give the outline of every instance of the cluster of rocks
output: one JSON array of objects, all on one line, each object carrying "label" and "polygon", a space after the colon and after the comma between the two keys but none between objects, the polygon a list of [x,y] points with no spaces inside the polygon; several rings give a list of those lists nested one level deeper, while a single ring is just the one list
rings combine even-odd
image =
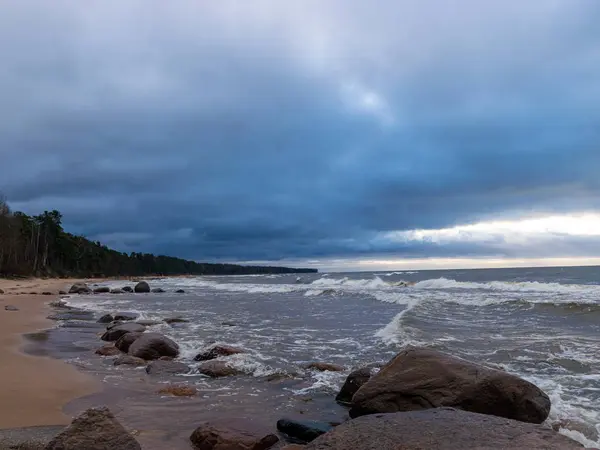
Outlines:
[{"label": "cluster of rocks", "polygon": [[[135,293],[165,293],[166,291],[159,287],[151,289],[149,284],[145,281],[140,281],[134,286],[124,286],[120,288],[110,288],[106,286],[89,287],[86,283],[80,282],[73,284],[68,293],[71,294],[81,294],[79,295],[108,293],[112,294]],[[174,293],[185,293],[184,289],[176,289]],[[51,293],[47,295],[52,295]]]}]

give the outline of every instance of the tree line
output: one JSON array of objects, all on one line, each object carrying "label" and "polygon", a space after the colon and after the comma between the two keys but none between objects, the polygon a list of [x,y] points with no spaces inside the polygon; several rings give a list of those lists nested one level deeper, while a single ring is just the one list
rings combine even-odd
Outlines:
[{"label": "tree line", "polygon": [[254,266],[246,266],[231,264],[201,263],[174,257],[144,253],[124,253],[111,249],[104,245],[64,231],[62,224],[62,215],[58,210],[46,211],[41,214],[32,216],[19,212],[11,212],[5,198],[0,197],[0,276],[96,277],[159,275],[230,275],[317,272],[312,269],[298,269],[282,267]]}]

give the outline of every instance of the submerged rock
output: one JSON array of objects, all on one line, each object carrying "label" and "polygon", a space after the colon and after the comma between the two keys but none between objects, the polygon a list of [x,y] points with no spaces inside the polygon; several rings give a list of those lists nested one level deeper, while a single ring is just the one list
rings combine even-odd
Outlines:
[{"label": "submerged rock", "polygon": [[102,287],[98,287],[93,290],[94,293],[110,293],[110,288],[106,286],[100,286]]},{"label": "submerged rock", "polygon": [[183,323],[187,323],[190,321],[186,319],[179,317],[174,317],[170,318],[165,318],[164,321],[165,323],[170,324]]},{"label": "submerged rock", "polygon": [[139,444],[115,418],[108,408],[104,407],[103,408],[89,409],[79,416],[61,433],[51,440],[45,450],[107,450],[111,449],[118,450],[142,450]]},{"label": "submerged rock", "polygon": [[362,386],[370,379],[377,369],[374,367],[365,367],[356,370],[350,373],[340,391],[336,397],[337,402],[345,405],[349,405],[352,403],[352,399],[354,395],[359,389]]},{"label": "submerged rock", "polygon": [[149,293],[150,291],[150,287],[148,283],[144,281],[141,281],[135,285],[134,290],[135,293]]},{"label": "submerged rock", "polygon": [[116,366],[124,365],[137,366],[142,366],[147,364],[146,361],[140,358],[135,357],[128,355],[122,355],[120,356],[114,360],[113,365]]},{"label": "submerged rock", "polygon": [[53,293],[48,291],[44,291],[43,293],[42,291],[42,295],[46,296],[50,296],[54,295]]},{"label": "submerged rock", "polygon": [[69,291],[69,294],[83,294],[90,293],[91,289],[87,286],[87,284],[79,282],[72,285]]},{"label": "submerged rock", "polygon": [[114,317],[110,314],[105,314],[97,320],[97,323],[110,323],[114,321]]},{"label": "submerged rock", "polygon": [[160,288],[154,288],[150,291],[153,293],[163,293],[165,292],[164,289]]},{"label": "submerged rock", "polygon": [[133,292],[133,288],[129,286],[125,286],[120,289],[124,292],[131,293]]},{"label": "submerged rock", "polygon": [[134,332],[141,332],[145,331],[145,327],[141,325],[133,323],[124,323],[110,328],[102,335],[101,339],[105,341],[115,341],[117,340],[127,333]]},{"label": "submerged rock", "polygon": [[162,323],[161,321],[151,320],[141,319],[143,320],[137,320],[136,323],[146,326],[151,326],[158,325]]},{"label": "submerged rock", "polygon": [[244,353],[245,352],[241,349],[230,346],[221,345],[217,345],[206,351],[195,356],[194,361],[207,361],[215,359],[219,357],[228,356]]},{"label": "submerged rock", "polygon": [[442,450],[487,449],[570,450],[583,448],[575,442],[543,426],[449,408],[438,408],[390,414],[379,414],[362,417],[343,423],[306,446],[304,450],[420,450],[431,449]]},{"label": "submerged rock", "polygon": [[119,288],[114,288],[110,290],[110,293],[113,294],[121,294],[125,292],[125,291]]},{"label": "submerged rock", "polygon": [[158,359],[162,356],[166,356],[177,357],[179,353],[179,347],[177,343],[162,334],[156,333],[145,333],[133,343],[129,348],[129,354],[147,360],[153,360]]},{"label": "submerged rock", "polygon": [[332,430],[333,426],[330,424],[325,422],[311,421],[302,421],[283,418],[277,422],[277,429],[293,440],[295,442],[307,443],[311,442],[320,436]]},{"label": "submerged rock", "polygon": [[181,374],[185,374],[190,371],[190,367],[183,363],[174,361],[156,360],[150,363],[146,368],[146,372],[151,375]]},{"label": "submerged rock", "polygon": [[200,374],[206,375],[212,378],[218,378],[222,377],[239,375],[243,373],[239,370],[235,368],[230,366],[224,361],[214,360],[205,362],[199,366],[198,370]]},{"label": "submerged rock", "polygon": [[114,316],[114,320],[127,321],[136,320],[139,316],[139,314],[132,312],[116,312]]},{"label": "submerged rock", "polygon": [[273,447],[280,439],[266,427],[247,419],[235,419],[229,418],[207,422],[198,427],[191,435],[190,440],[195,447],[202,450],[232,450],[236,449],[259,450],[266,450]]},{"label": "submerged rock", "polygon": [[129,332],[120,337],[115,343],[115,347],[121,351],[127,353],[130,347],[137,339],[143,335],[143,332]]},{"label": "submerged rock", "polygon": [[113,345],[109,344],[102,346],[95,351],[95,355],[96,354],[103,356],[111,356],[120,355],[121,351]]},{"label": "submerged rock", "polygon": [[527,422],[542,423],[548,416],[551,404],[547,395],[535,385],[514,375],[480,365],[430,349],[422,348],[409,348],[402,351],[357,391],[352,400],[353,406],[350,412],[351,418],[367,414],[420,410],[445,406]]},{"label": "submerged rock", "polygon": [[181,289],[179,289],[174,292],[176,293],[185,293],[185,290]]},{"label": "submerged rock", "polygon": [[318,362],[314,362],[307,365],[306,369],[312,370],[323,371],[328,371],[339,372],[344,371],[344,367],[335,364]]}]

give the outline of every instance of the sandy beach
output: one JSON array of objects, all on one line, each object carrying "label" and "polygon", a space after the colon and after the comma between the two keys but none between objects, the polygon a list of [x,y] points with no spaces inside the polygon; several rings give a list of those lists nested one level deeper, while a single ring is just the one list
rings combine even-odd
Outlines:
[{"label": "sandy beach", "polygon": [[[62,412],[62,406],[74,399],[99,390],[101,384],[89,376],[79,372],[76,368],[58,360],[24,354],[19,350],[23,344],[23,334],[51,327],[53,323],[46,318],[50,311],[47,303],[58,298],[58,290],[67,290],[74,280],[42,280],[38,279],[22,280],[10,280],[0,279],[0,287],[4,292],[0,297],[0,382],[3,387],[0,391],[0,428],[5,428],[29,426],[67,424],[72,419]],[[18,311],[9,311],[4,308],[8,305],[14,305]],[[43,292],[53,292],[53,296],[41,295]],[[30,295],[34,291],[38,295]]]}]

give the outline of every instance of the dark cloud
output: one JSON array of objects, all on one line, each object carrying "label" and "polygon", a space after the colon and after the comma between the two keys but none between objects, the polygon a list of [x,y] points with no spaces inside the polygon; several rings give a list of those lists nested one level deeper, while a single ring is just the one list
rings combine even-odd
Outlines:
[{"label": "dark cloud", "polygon": [[515,246],[505,242],[399,242],[382,239],[386,231],[441,228],[482,220],[520,217],[533,213],[565,213],[600,209],[600,108],[600,30],[600,7],[593,2],[558,0],[528,6],[516,1],[423,3],[382,1],[366,8],[362,2],[310,1],[300,5],[262,0],[254,3],[224,1],[209,5],[190,1],[85,2],[64,1],[48,2],[22,1],[5,7],[0,21],[0,54],[4,55],[0,81],[0,186],[15,206],[29,212],[58,207],[64,214],[67,227],[125,250],[160,252],[194,259],[267,260],[397,255],[406,257],[495,256],[551,256],[588,254],[590,238],[561,241],[550,252],[534,246]]}]

